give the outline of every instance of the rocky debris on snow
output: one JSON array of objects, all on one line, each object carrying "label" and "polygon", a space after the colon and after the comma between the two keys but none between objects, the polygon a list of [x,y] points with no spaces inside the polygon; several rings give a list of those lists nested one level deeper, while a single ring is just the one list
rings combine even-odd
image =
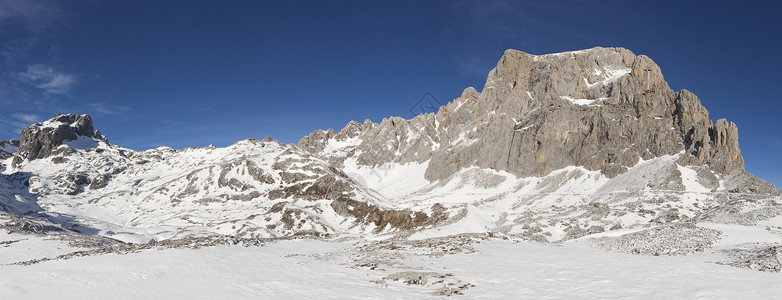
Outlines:
[{"label": "rocky debris on snow", "polygon": [[2,218],[0,218],[0,228],[10,233],[38,234],[40,235],[52,233],[66,232],[70,230],[61,224],[55,223],[45,219],[38,217],[2,213]]},{"label": "rocky debris on snow", "polygon": [[331,202],[331,206],[337,214],[347,217],[355,218],[355,222],[360,223],[373,223],[376,227],[376,231],[380,232],[388,227],[400,229],[411,229],[420,228],[425,226],[436,225],[448,218],[448,214],[443,206],[438,203],[432,206],[433,213],[430,216],[423,212],[414,212],[408,209],[385,209],[367,203],[345,198],[340,198]]},{"label": "rocky debris on snow", "polygon": [[400,256],[404,253],[415,253],[422,256],[431,257],[444,257],[442,256],[463,253],[471,253],[475,252],[473,245],[492,238],[489,233],[471,234],[464,233],[441,238],[431,238],[419,240],[414,240],[396,239],[373,242],[358,247],[359,252],[363,258],[370,259],[374,257],[392,257]]},{"label": "rocky debris on snow", "polygon": [[760,221],[765,220],[782,215],[782,203],[778,202],[779,199],[770,198],[760,199],[753,199],[748,196],[736,200],[732,200],[707,211],[693,219],[699,222],[711,222],[727,224],[734,224],[746,226],[751,226],[755,225]]},{"label": "rocky debris on snow", "polygon": [[754,195],[782,195],[782,192],[775,186],[743,170],[737,170],[725,176],[723,184],[725,190],[732,194],[739,194],[743,197],[757,197]]},{"label": "rocky debris on snow", "polygon": [[29,265],[48,261],[68,259],[76,257],[109,254],[127,254],[147,250],[158,250],[178,248],[198,249],[206,247],[229,246],[258,247],[263,247],[266,243],[283,240],[314,237],[319,238],[326,237],[322,235],[297,234],[292,236],[277,238],[241,238],[230,236],[225,236],[215,235],[203,237],[189,237],[178,239],[174,239],[159,241],[151,241],[148,243],[137,244],[125,243],[118,243],[110,245],[105,245],[94,249],[72,252],[52,258],[43,258],[13,263],[17,265]]},{"label": "rocky debris on snow", "polygon": [[469,283],[462,283],[461,280],[449,280],[454,274],[442,274],[434,272],[405,271],[388,275],[379,280],[375,281],[375,283],[386,286],[387,286],[390,281],[398,282],[397,281],[410,285],[432,286],[441,285],[442,286],[430,294],[432,295],[437,296],[443,296],[462,295],[464,290],[465,290],[476,286]]},{"label": "rocky debris on snow", "polygon": [[[430,259],[450,255],[476,252],[475,245],[490,240],[500,239],[507,240],[506,236],[493,233],[482,233],[478,234],[460,234],[447,237],[416,240],[400,239],[394,238],[374,241],[366,240],[357,240],[350,247],[333,252],[306,254],[292,254],[287,257],[305,256],[325,261],[341,263],[353,268],[366,269],[375,273],[386,274],[378,279],[370,281],[386,287],[390,284],[397,283],[435,288],[430,294],[437,296],[461,295],[464,291],[475,286],[465,278],[460,278],[459,274],[451,273],[445,273],[441,270],[429,270],[419,267],[413,267],[408,265],[411,258]],[[342,238],[351,241],[355,241],[349,238]]]},{"label": "rocky debris on snow", "polygon": [[0,212],[0,229],[5,231],[10,234],[14,233],[18,234],[31,235],[66,241],[69,246],[79,248],[90,248],[113,247],[127,244],[107,237],[99,235],[83,234],[73,228],[76,226],[66,226],[60,223],[52,221],[43,217],[30,215],[19,215]]},{"label": "rocky debris on snow", "polygon": [[600,237],[590,239],[591,246],[598,249],[609,251],[633,254],[646,255],[668,255],[672,256],[683,255],[687,255],[699,252],[703,252],[711,247],[721,237],[721,232],[713,229],[699,227],[692,223],[678,223],[676,224],[666,225],[613,237]]},{"label": "rocky debris on snow", "polygon": [[466,283],[457,286],[457,285],[453,283],[449,283],[449,285],[444,285],[430,295],[437,296],[444,296],[449,297],[453,295],[463,295],[462,291],[475,286],[474,284]]},{"label": "rocky debris on snow", "polygon": [[434,272],[418,272],[408,271],[388,275],[378,282],[380,284],[385,284],[387,280],[396,281],[401,281],[406,284],[413,285],[419,285],[426,286],[429,281],[430,277],[435,278],[445,278],[451,274],[446,275],[442,275]]},{"label": "rocky debris on snow", "polygon": [[782,245],[776,244],[754,243],[741,245],[739,248],[719,250],[727,256],[727,260],[716,262],[719,264],[742,268],[767,272],[782,272],[782,264],[780,261],[782,249]]}]

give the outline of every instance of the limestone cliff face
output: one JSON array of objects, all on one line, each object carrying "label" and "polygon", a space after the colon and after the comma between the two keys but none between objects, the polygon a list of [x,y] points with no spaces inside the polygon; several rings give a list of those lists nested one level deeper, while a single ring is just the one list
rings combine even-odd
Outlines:
[{"label": "limestone cliff face", "polygon": [[300,147],[311,152],[316,153],[321,151],[324,149],[327,140],[335,137],[334,131],[331,129],[325,131],[323,130],[318,130],[305,137],[301,139],[298,145]]},{"label": "limestone cliff face", "polygon": [[609,177],[614,177],[642,159],[685,153],[679,162],[686,165],[705,165],[721,175],[744,169],[744,163],[739,149],[736,125],[723,119],[713,123],[697,97],[688,91],[674,92],[666,83],[659,67],[649,58],[621,48],[594,48],[586,50],[537,56],[514,50],[507,50],[494,69],[490,72],[482,93],[468,87],[459,98],[442,107],[436,114],[422,114],[410,120],[399,118],[384,119],[381,123],[351,123],[340,133],[318,131],[298,144],[314,153],[320,151],[327,141],[340,135],[360,138],[361,142],[356,149],[359,164],[374,165],[390,162],[422,162],[431,159],[425,176],[430,180],[444,179],[463,168],[474,166],[506,171],[521,176],[542,176],[567,166],[582,166],[590,170],[599,170]]}]

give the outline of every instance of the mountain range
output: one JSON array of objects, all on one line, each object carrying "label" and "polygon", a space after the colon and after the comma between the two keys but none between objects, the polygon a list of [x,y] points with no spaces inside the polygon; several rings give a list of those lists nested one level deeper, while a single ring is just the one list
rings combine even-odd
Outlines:
[{"label": "mountain range", "polygon": [[[90,115],[62,114],[22,130],[20,139],[0,142],[1,175],[0,180],[0,228],[32,234],[53,234],[92,241],[86,248],[99,249],[108,245],[138,245],[221,237],[243,240],[298,237],[350,237],[410,241],[472,234],[509,239],[559,244],[588,239],[593,247],[604,250],[640,254],[686,255],[712,249],[729,224],[778,235],[782,230],[782,191],[746,171],[739,146],[737,125],[724,119],[713,121],[699,99],[688,90],[674,91],[667,84],[659,67],[649,58],[624,48],[599,48],[543,55],[506,50],[480,92],[469,86],[462,95],[432,113],[423,113],[412,118],[390,117],[378,122],[350,122],[340,130],[316,130],[293,145],[269,139],[246,139],[224,148],[213,147],[174,149],[165,146],[140,152],[114,144],[94,127]],[[731,245],[724,249],[757,253],[777,246],[760,241],[753,249]],[[779,271],[779,260],[760,267],[733,261],[737,266]]]}]

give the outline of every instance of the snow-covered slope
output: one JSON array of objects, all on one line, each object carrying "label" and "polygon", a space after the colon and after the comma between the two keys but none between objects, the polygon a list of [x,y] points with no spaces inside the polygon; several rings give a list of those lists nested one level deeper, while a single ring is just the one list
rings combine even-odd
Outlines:
[{"label": "snow-covered slope", "polygon": [[[720,209],[727,202],[740,202],[764,199],[773,204],[780,198],[774,194],[742,193],[734,188],[737,177],[722,176],[704,167],[682,166],[677,163],[684,153],[639,161],[617,177],[609,178],[599,171],[590,171],[582,167],[570,167],[555,171],[543,177],[517,177],[506,172],[475,167],[464,169],[444,180],[430,182],[424,179],[428,161],[421,163],[389,163],[374,167],[362,166],[355,161],[359,148],[341,152],[355,153],[353,157],[344,160],[344,169],[346,174],[376,193],[379,198],[415,210],[425,210],[435,204],[443,206],[455,214],[448,222],[425,228],[413,234],[411,238],[435,237],[464,233],[496,232],[538,241],[561,241],[622,228],[642,228],[692,220],[705,213]],[[337,148],[328,141],[325,149]]]},{"label": "snow-covered slope", "polygon": [[[29,189],[30,205],[37,205],[53,219],[66,221],[80,230],[128,241],[142,242],[194,235],[222,234],[227,235],[269,237],[294,234],[299,232],[330,233],[364,232],[367,224],[344,219],[332,207],[333,200],[348,198],[375,206],[394,208],[393,204],[378,199],[337,169],[297,147],[272,141],[244,140],[225,148],[188,148],[179,151],[166,147],[139,152],[109,144],[104,140],[81,136],[74,140],[65,142],[57,148],[68,154],[21,162],[16,168],[6,170],[4,186]],[[5,194],[18,196],[24,193],[10,191]]]},{"label": "snow-covered slope", "polygon": [[[125,255],[113,254],[77,258],[25,266],[0,266],[0,291],[9,298],[111,298],[115,299],[146,298],[207,298],[216,297],[246,299],[263,298],[286,299],[319,298],[362,299],[421,299],[444,295],[461,296],[471,299],[576,299],[674,298],[703,299],[774,299],[782,290],[778,274],[758,272],[705,263],[712,257],[702,256],[676,257],[649,257],[607,253],[589,249],[492,240],[471,246],[471,252],[430,257],[421,250],[396,255],[395,265],[357,266],[353,259],[358,251],[365,250],[352,241],[334,242],[297,240],[267,244],[263,247],[247,247],[225,246],[203,249],[174,249],[143,252]],[[385,255],[373,253],[381,261],[394,255],[390,249]]]}]

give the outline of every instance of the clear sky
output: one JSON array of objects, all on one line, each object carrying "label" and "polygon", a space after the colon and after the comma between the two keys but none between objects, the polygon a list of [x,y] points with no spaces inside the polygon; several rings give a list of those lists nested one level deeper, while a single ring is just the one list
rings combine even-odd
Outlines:
[{"label": "clear sky", "polygon": [[456,98],[467,85],[482,89],[489,70],[493,68],[505,49],[512,48],[535,54],[541,54],[603,46],[620,46],[655,59],[673,90],[687,89],[697,94],[714,119],[725,118],[739,125],[740,145],[749,171],[782,187],[782,137],[780,89],[782,85],[782,22],[780,1],[389,1],[385,2],[361,1],[99,1],[0,0],[0,139],[18,138],[20,129],[58,113],[90,113],[96,125],[115,144],[140,150],[166,145],[177,148],[210,145],[225,146],[242,139],[270,136],[284,142],[293,142],[317,128],[342,128],[348,121],[370,119],[376,122],[387,116],[410,116],[409,108],[428,92],[444,103]]}]

